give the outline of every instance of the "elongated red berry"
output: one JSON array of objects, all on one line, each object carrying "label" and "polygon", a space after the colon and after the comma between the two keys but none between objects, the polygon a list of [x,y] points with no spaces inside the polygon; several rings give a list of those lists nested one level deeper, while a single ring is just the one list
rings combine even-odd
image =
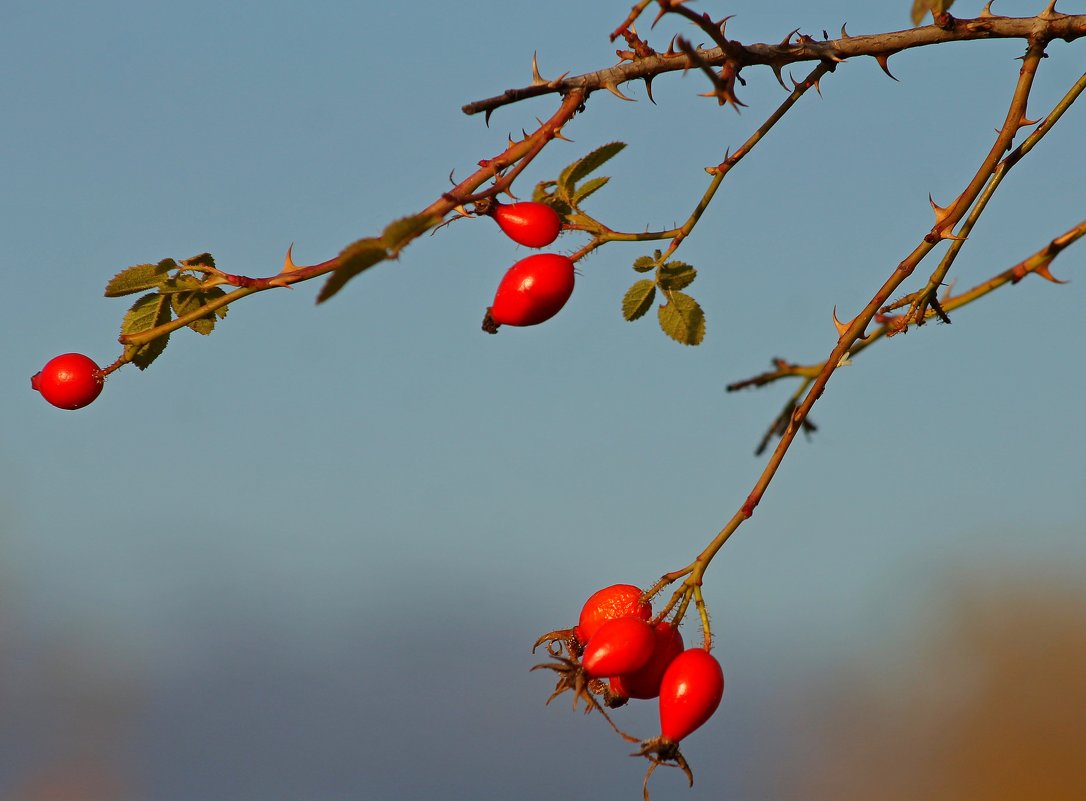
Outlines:
[{"label": "elongated red berry", "polygon": [[644,665],[651,657],[655,640],[652,626],[642,619],[634,617],[626,617],[605,622],[588,641],[581,657],[581,663],[587,676],[599,678],[635,671]]},{"label": "elongated red berry", "polygon": [[650,699],[659,696],[663,676],[669,666],[684,650],[683,640],[679,630],[665,620],[654,627],[654,646],[652,655],[646,664],[639,669],[630,673],[611,677],[609,684],[611,693],[619,697],[641,699]]},{"label": "elongated red berry", "polygon": [[59,408],[70,410],[79,409],[92,403],[102,391],[103,381],[100,369],[95,362],[85,355],[74,353],[66,353],[52,359],[37,373],[31,379],[31,387],[40,392],[46,401]]},{"label": "elongated red berry", "polygon": [[720,664],[714,657],[702,648],[692,648],[684,651],[673,660],[665,672],[660,686],[659,708],[662,736],[672,742],[679,742],[706,722],[716,710],[721,702],[724,686],[724,678]]},{"label": "elongated red berry", "polygon": [[542,203],[525,201],[508,204],[496,204],[491,214],[503,232],[516,243],[533,248],[543,248],[554,242],[561,230],[561,219],[553,208]]},{"label": "elongated red berry", "polygon": [[535,254],[519,261],[508,270],[500,282],[492,305],[487,311],[483,324],[483,330],[495,334],[499,325],[526,326],[539,324],[553,317],[567,302],[574,288],[574,272],[573,263],[567,256],[556,254]]}]

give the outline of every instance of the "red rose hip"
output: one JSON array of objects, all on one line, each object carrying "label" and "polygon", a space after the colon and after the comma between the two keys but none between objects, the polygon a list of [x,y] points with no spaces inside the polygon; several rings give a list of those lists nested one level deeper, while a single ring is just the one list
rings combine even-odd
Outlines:
[{"label": "red rose hip", "polygon": [[495,334],[500,325],[527,326],[539,324],[553,317],[567,302],[574,288],[574,264],[567,256],[555,254],[535,254],[519,261],[508,270],[499,285],[492,305],[488,310],[483,322],[483,330]]},{"label": "red rose hip", "polygon": [[561,230],[561,220],[556,211],[549,206],[536,202],[517,202],[510,204],[496,204],[491,214],[503,232],[516,243],[533,248],[542,248],[554,242]]},{"label": "red rose hip", "polygon": [[724,678],[720,664],[714,657],[702,648],[691,648],[684,651],[673,660],[665,672],[660,686],[659,707],[662,737],[676,744],[704,724],[718,708],[723,694]]},{"label": "red rose hip", "polygon": [[66,353],[51,359],[31,380],[32,388],[40,392],[47,402],[59,408],[71,410],[78,409],[88,405],[94,401],[102,391],[103,381],[100,369],[95,362],[85,355],[74,353]]}]

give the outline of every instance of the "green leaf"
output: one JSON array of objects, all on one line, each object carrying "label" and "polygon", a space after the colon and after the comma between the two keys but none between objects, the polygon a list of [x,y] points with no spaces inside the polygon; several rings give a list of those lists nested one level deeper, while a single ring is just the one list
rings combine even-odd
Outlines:
[{"label": "green leaf", "polygon": [[616,141],[601,146],[580,159],[567,166],[560,175],[558,181],[567,196],[571,196],[576,183],[598,169],[625,148],[625,143]]},{"label": "green leaf", "polygon": [[178,267],[173,260],[168,259],[155,264],[142,264],[129,267],[115,275],[108,283],[104,293],[106,297],[117,297],[155,288],[161,285],[169,270]]},{"label": "green leaf", "polygon": [[705,333],[705,323],[704,312],[694,298],[682,292],[671,292],[667,303],[658,308],[658,316],[661,329],[669,336],[681,344],[693,346],[701,343]]},{"label": "green leaf", "polygon": [[588,197],[608,183],[610,177],[601,176],[589,180],[581,186],[577,188],[572,198],[573,205],[578,206]]},{"label": "green leaf", "polygon": [[654,281],[647,279],[643,279],[635,282],[626,292],[622,302],[622,310],[624,318],[628,321],[633,321],[643,316],[651,306],[655,296],[656,289]]},{"label": "green leaf", "polygon": [[633,264],[633,269],[638,272],[644,273],[654,269],[657,265],[657,259],[659,256],[659,251],[657,251],[657,258],[646,256],[638,257]]},{"label": "green leaf", "polygon": [[697,273],[696,269],[690,265],[679,261],[672,261],[661,266],[657,275],[657,282],[662,290],[681,290],[693,282]]},{"label": "green leaf", "polygon": [[[188,314],[196,312],[210,302],[226,294],[222,287],[214,287],[204,290],[171,294],[171,305],[174,315],[179,318]],[[209,311],[204,315],[187,324],[189,328],[202,335],[209,335],[213,330],[216,323],[216,318],[224,318],[228,307],[224,306],[218,309]]]},{"label": "green leaf", "polygon": [[183,274],[166,279],[159,287],[159,292],[163,294],[171,294],[183,292],[190,292],[198,289],[201,285],[201,280],[192,275],[186,274]]},{"label": "green leaf", "polygon": [[[156,292],[145,295],[138,299],[124,316],[121,328],[122,335],[139,333],[169,322],[171,318],[171,308],[169,297]],[[168,344],[169,334],[165,334],[144,345],[135,347],[131,360],[139,369],[144,370],[162,353]]]},{"label": "green leaf", "polygon": [[412,240],[435,224],[435,218],[431,215],[420,214],[401,218],[389,224],[382,233],[381,240],[387,248],[394,255]]},{"label": "green leaf", "polygon": [[210,253],[202,253],[182,261],[183,265],[190,268],[197,268],[202,267],[215,268],[215,263],[214,259]]},{"label": "green leaf", "polygon": [[322,303],[336,294],[354,277],[365,270],[389,257],[381,239],[364,238],[350,245],[342,251],[338,258],[339,264],[335,271],[328,278],[317,297],[317,303]]}]

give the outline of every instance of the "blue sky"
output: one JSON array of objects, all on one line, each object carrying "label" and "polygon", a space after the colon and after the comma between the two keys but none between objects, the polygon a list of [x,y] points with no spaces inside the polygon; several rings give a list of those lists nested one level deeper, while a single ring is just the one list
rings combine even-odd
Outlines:
[{"label": "blue sky", "polygon": [[[473,3],[468,11],[443,4],[6,2],[0,12],[4,260],[3,369],[7,417],[0,441],[0,641],[1,795],[86,744],[62,735],[100,695],[120,709],[92,739],[139,799],[551,798],[550,769],[624,799],[637,793],[640,772],[602,722],[541,705],[549,691],[526,648],[540,632],[571,623],[587,594],[616,580],[645,584],[690,560],[740,505],[764,465],[751,451],[791,389],[725,394],[724,384],[762,371],[774,356],[814,362],[834,346],[831,310],[855,312],[931,226],[927,194],[944,203],[962,189],[1001,123],[1018,68],[1019,42],[960,44],[895,56],[893,83],[868,59],[843,65],[740,165],[679,256],[700,269],[693,288],[709,319],[705,344],[688,350],[664,338],[651,319],[625,324],[618,307],[642,248],[614,245],[584,261],[573,300],[548,325],[486,336],[478,326],[504,268],[525,255],[485,219],[454,223],[315,307],[316,283],[240,301],[210,339],[183,331],[149,370],[121,369],[94,405],[74,414],[55,411],[29,390],[29,377],[54,354],[75,350],[109,363],[126,300],[100,296],[108,277],[130,264],[211,251],[230,273],[272,274],[292,241],[298,263],[321,261],[432,198],[553,106],[550,98],[495,112],[489,129],[459,106],[529,80],[533,51],[546,77],[613,64],[608,36],[629,4]],[[1054,264],[1067,286],[1028,280],[934,325],[873,347],[835,377],[812,416],[821,428],[811,443],[798,440],[757,513],[714,562],[705,582],[728,684],[723,712],[688,744],[699,783],[684,799],[764,792],[780,747],[800,747],[818,732],[787,724],[786,698],[863,654],[902,647],[894,633],[939,617],[941,593],[965,580],[1025,574],[1043,585],[1075,580],[1086,563],[1086,437],[1081,429],[1083,257],[1077,246]],[[589,207],[613,226],[632,230],[682,221],[706,184],[703,168],[739,144],[784,97],[769,71],[749,70],[741,116],[695,94],[706,89],[695,74],[657,79],[654,105],[599,95],[516,185],[521,195],[585,152],[616,138],[629,143]],[[1077,106],[1006,182],[954,267],[959,286],[969,286],[1013,264],[1080,220],[1085,199],[1078,159],[1086,110]],[[866,33],[907,27],[907,2],[731,4],[730,37],[777,42],[790,30]],[[1055,44],[1039,75],[1030,116],[1041,116],[1079,75],[1078,45]],[[627,717],[636,732],[652,734],[654,712],[649,704]],[[681,781],[658,776],[664,794]]]}]

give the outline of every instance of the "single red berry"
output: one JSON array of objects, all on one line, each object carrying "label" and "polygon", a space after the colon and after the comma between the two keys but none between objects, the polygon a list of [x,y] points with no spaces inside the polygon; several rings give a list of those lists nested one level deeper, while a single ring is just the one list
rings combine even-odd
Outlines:
[{"label": "single red berry", "polygon": [[567,256],[555,254],[535,254],[519,261],[508,270],[499,284],[492,306],[488,309],[483,324],[483,330],[495,334],[499,325],[528,326],[542,323],[557,314],[571,296],[574,286],[574,272],[573,263]]},{"label": "single red berry", "polygon": [[602,589],[591,595],[582,608],[575,634],[581,643],[587,643],[604,622],[625,617],[635,617],[647,622],[651,617],[651,604],[639,601],[643,592],[638,587],[627,584],[617,584]]},{"label": "single red berry", "polygon": [[635,671],[647,663],[653,652],[655,638],[652,626],[642,619],[635,617],[626,617],[604,622],[587,642],[580,663],[589,677],[601,678]]},{"label": "single red berry", "polygon": [[692,648],[684,651],[673,660],[665,672],[660,686],[659,707],[662,736],[672,742],[677,743],[701,726],[711,717],[721,702],[724,686],[724,679],[721,666],[715,658],[702,648]]},{"label": "single red berry", "polygon": [[495,203],[491,214],[503,232],[516,243],[533,248],[543,248],[554,242],[561,230],[561,219],[554,209],[542,203],[534,202],[517,202],[510,204]]},{"label": "single red berry", "polygon": [[79,409],[92,403],[102,391],[103,381],[100,369],[95,362],[85,355],[74,353],[66,353],[51,359],[31,380],[32,388],[40,392],[47,402],[57,407],[70,410]]},{"label": "single red berry", "polygon": [[666,670],[684,649],[682,636],[676,627],[667,622],[660,622],[654,628],[654,648],[651,656],[644,666],[634,672],[612,677],[610,681],[610,690],[613,695],[624,698],[649,699],[657,697],[660,693],[661,681]]}]

